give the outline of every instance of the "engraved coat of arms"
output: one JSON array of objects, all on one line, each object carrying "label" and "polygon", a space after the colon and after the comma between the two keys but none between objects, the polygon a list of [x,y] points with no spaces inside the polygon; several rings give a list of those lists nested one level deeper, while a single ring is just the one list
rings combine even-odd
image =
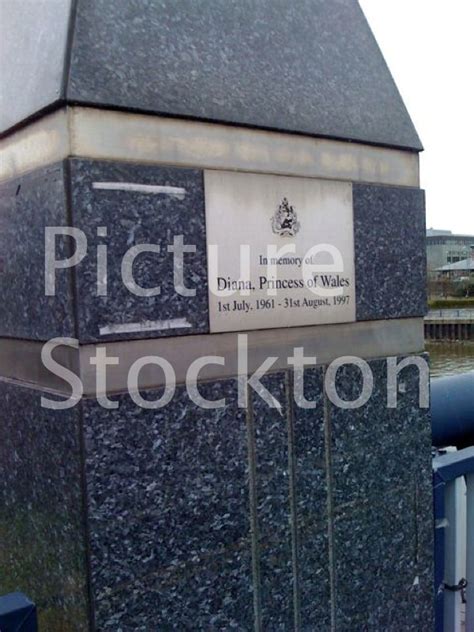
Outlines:
[{"label": "engraved coat of arms", "polygon": [[300,230],[300,224],[297,218],[297,214],[294,209],[289,203],[287,198],[285,197],[274,214],[271,220],[272,229],[273,233],[283,237],[292,237]]}]

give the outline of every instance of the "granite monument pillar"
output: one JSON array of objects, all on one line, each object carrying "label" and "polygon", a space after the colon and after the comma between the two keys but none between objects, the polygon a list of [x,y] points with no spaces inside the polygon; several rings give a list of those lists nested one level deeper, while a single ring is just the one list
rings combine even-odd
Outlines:
[{"label": "granite monument pillar", "polygon": [[[424,195],[419,186],[420,140],[356,0],[194,0],[78,0],[70,2],[10,0],[2,4],[5,60],[1,102],[0,280],[0,594],[20,590],[37,604],[41,632],[205,630],[429,632],[433,626],[431,447],[429,411],[420,394],[423,369],[425,294]],[[388,385],[396,371],[395,403]]]}]

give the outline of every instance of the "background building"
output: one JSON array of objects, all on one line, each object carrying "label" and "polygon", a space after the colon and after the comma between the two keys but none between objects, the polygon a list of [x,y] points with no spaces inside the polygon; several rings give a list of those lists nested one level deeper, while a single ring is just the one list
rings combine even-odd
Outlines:
[{"label": "background building", "polygon": [[428,272],[432,274],[442,267],[448,265],[457,263],[470,258],[471,254],[471,246],[474,245],[474,235],[464,235],[454,234],[449,231],[444,231],[432,229],[428,229],[426,237],[427,253],[427,262]]},{"label": "background building", "polygon": [[467,258],[460,261],[443,266],[437,269],[438,274],[452,278],[465,279],[469,279],[474,276],[474,245],[472,245],[470,249],[470,256]]}]

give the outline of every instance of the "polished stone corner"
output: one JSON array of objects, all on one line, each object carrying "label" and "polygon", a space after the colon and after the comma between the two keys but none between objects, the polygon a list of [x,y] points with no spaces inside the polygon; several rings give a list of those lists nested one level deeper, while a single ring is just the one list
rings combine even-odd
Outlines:
[{"label": "polished stone corner", "polygon": [[[75,331],[71,269],[59,270],[56,276],[55,296],[45,296],[45,226],[70,226],[68,210],[66,176],[64,163],[59,163],[11,180],[0,185],[0,296],[0,337],[46,340],[59,336],[74,337]],[[57,241],[56,258],[65,260],[72,254],[70,241],[67,237]]]},{"label": "polished stone corner", "polygon": [[32,2],[19,2],[15,0],[3,0],[1,6],[0,39],[2,43],[2,84],[0,92],[0,134],[47,107],[65,98],[64,74],[65,66],[71,35],[69,28],[73,4],[72,0],[36,0]]},{"label": "polished stone corner", "polygon": [[[88,243],[88,255],[75,269],[77,296],[77,320],[78,336],[81,342],[184,335],[209,332],[208,311],[207,269],[203,177],[201,170],[70,159],[71,200],[73,224],[86,235]],[[122,265],[126,253],[144,244],[151,244],[159,252],[145,252],[137,256],[132,268],[134,281],[139,287],[138,291],[159,287],[157,295],[138,296],[124,285]],[[183,296],[175,289],[173,266],[173,239],[182,235],[184,245],[194,245],[196,252],[185,252],[183,268],[184,293],[189,289],[195,294]],[[107,247],[107,282],[106,295],[97,296],[98,248]]]},{"label": "polished stone corner", "polygon": [[[3,299],[0,308],[0,336],[45,341],[55,337],[73,337],[83,343],[136,338],[150,338],[209,332],[203,175],[201,170],[69,159],[6,182],[0,187],[0,289]],[[77,252],[82,239],[85,247],[74,266],[54,270],[55,296],[47,296],[45,282],[46,228],[56,229],[51,240],[58,261],[67,259]],[[184,286],[181,294],[175,290],[173,260],[174,238],[182,236],[183,246],[195,246],[195,252],[185,252],[182,269]],[[122,273],[124,254],[144,244],[151,244],[156,251],[139,253],[131,266],[139,297],[125,286]],[[71,237],[60,233],[65,226],[77,232]],[[99,272],[99,251],[106,266]],[[106,277],[107,284],[98,289],[99,281]],[[156,287],[157,296],[146,292]],[[192,295],[182,295],[191,289]]]},{"label": "polished stone corner", "polygon": [[35,602],[38,609],[39,629],[51,632],[63,632],[67,630],[85,632],[89,630],[89,617],[87,587],[86,539],[81,467],[80,408],[64,411],[53,411],[40,407],[41,392],[0,381],[1,412],[0,420],[0,594],[22,590]]}]

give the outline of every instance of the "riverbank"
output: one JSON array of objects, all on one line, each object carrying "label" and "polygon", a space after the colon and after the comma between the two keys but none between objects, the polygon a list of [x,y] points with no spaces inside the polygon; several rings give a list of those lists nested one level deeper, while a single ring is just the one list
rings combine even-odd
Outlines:
[{"label": "riverbank", "polygon": [[448,298],[442,298],[430,299],[428,303],[430,310],[458,309],[470,309],[474,310],[474,297],[464,298],[460,298],[450,297]]}]

